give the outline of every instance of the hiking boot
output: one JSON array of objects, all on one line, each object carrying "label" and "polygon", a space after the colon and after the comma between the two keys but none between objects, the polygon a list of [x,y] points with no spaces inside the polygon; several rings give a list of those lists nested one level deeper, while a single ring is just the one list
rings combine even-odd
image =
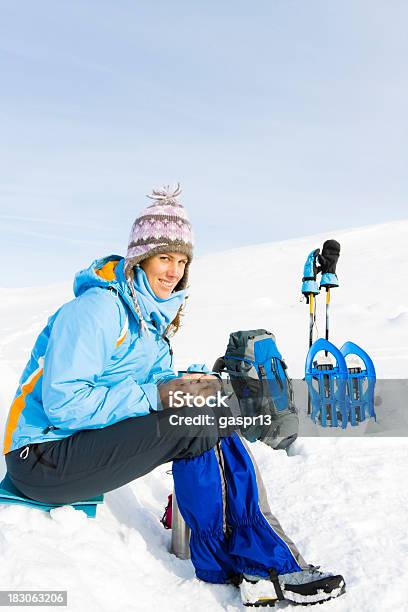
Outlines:
[{"label": "hiking boot", "polygon": [[274,606],[279,599],[274,583],[268,579],[262,579],[255,576],[248,577],[243,576],[239,585],[242,603],[246,606],[252,606],[256,607],[267,606]]},{"label": "hiking boot", "polygon": [[284,599],[296,604],[307,605],[321,603],[337,597],[345,593],[345,582],[343,576],[330,573],[319,572],[317,567],[310,566],[309,569],[287,574],[279,575],[278,578]]},{"label": "hiking boot", "polygon": [[246,606],[274,606],[277,601],[285,600],[295,604],[304,605],[311,605],[321,603],[337,597],[345,593],[345,582],[343,576],[320,572],[316,566],[310,566],[307,570],[285,574],[278,576],[273,568],[269,570],[270,578],[265,578],[257,576],[241,575],[239,584],[242,602]]}]

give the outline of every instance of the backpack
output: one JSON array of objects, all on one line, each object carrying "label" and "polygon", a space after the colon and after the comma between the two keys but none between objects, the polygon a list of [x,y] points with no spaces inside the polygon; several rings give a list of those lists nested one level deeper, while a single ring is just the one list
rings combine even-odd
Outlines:
[{"label": "backpack", "polygon": [[227,348],[224,357],[218,358],[212,370],[220,372],[226,371],[235,394],[238,400],[241,416],[248,417],[241,428],[242,435],[249,441],[261,440],[275,449],[287,449],[297,437],[299,421],[294,401],[293,386],[287,372],[287,367],[277,346],[275,336],[264,328],[255,330],[239,331],[230,334]]}]

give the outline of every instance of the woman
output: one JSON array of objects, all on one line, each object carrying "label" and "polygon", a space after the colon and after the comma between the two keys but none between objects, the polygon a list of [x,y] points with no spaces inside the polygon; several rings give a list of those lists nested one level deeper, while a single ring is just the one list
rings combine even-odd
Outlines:
[{"label": "woman", "polygon": [[[220,439],[216,410],[206,405],[200,408],[183,407],[177,411],[177,427],[172,422],[171,397],[176,390],[205,398],[216,393],[218,381],[214,376],[198,374],[178,378],[172,369],[172,357],[168,336],[179,328],[193,250],[191,226],[178,199],[180,187],[152,192],[153,203],[142,212],[133,224],[126,257],[111,256],[97,261],[76,276],[74,286],[75,299],[61,307],[49,320],[36,342],[22,377],[7,421],[4,444],[8,474],[15,486],[27,497],[49,503],[70,503],[115,489],[172,460],[176,494],[181,513],[192,530],[191,555],[198,577],[209,582],[240,582],[244,604],[272,603],[278,599],[305,602],[324,601],[344,592],[343,577],[323,574],[307,564],[273,517],[266,517],[259,509],[255,467],[237,434]],[[202,425],[187,424],[179,416],[192,416],[203,415]],[[202,507],[203,496],[209,503]]]}]

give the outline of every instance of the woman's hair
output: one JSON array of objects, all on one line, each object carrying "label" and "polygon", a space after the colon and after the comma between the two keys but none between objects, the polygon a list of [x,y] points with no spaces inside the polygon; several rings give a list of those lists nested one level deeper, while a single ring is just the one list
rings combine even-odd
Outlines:
[{"label": "woman's hair", "polygon": [[185,301],[189,298],[186,295],[184,303],[182,304],[178,310],[176,315],[172,322],[170,323],[165,332],[165,335],[170,336],[174,336],[174,335],[179,329],[181,327],[182,319],[183,318],[185,313],[184,314]]}]

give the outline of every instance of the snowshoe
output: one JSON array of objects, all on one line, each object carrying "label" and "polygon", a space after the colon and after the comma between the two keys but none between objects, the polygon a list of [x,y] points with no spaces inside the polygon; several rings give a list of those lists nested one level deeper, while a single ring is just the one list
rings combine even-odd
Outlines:
[{"label": "snowshoe", "polygon": [[[348,420],[348,407],[345,396],[348,377],[347,365],[342,354],[336,346],[324,339],[320,338],[312,344],[306,359],[305,377],[308,387],[311,406],[311,418],[314,422],[318,421],[322,427],[329,426],[346,428]],[[314,360],[317,354],[322,351],[333,356],[336,362],[334,366],[332,363],[318,363]]]},{"label": "snowshoe", "polygon": [[376,418],[374,406],[374,394],[376,379],[376,374],[373,362],[366,352],[353,342],[348,341],[339,349],[347,363],[347,358],[351,356],[357,356],[364,367],[348,367],[348,377],[346,397],[348,404],[348,410],[351,425],[355,426],[369,418]]}]

